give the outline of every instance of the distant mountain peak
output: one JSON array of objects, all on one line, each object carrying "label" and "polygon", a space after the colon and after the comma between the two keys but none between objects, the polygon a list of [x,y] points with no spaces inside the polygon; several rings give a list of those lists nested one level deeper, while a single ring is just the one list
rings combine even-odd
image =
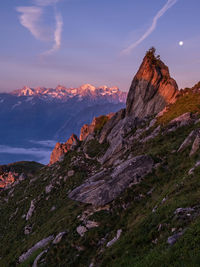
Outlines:
[{"label": "distant mountain peak", "polygon": [[85,84],[81,86],[80,89],[85,90],[95,91],[96,89],[96,87],[90,84]]},{"label": "distant mountain peak", "polygon": [[34,90],[27,86],[24,86],[22,90],[21,88],[21,95],[27,96],[31,96],[34,95]]}]

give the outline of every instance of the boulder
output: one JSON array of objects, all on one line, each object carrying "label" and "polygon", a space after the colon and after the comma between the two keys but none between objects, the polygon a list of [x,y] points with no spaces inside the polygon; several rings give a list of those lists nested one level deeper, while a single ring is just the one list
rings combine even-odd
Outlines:
[{"label": "boulder", "polygon": [[144,138],[145,139],[140,140],[140,142],[144,143],[149,141],[149,140],[153,139],[157,136],[158,136],[161,130],[161,126],[159,125],[158,127],[154,129],[154,130],[151,134]]},{"label": "boulder", "polygon": [[198,168],[200,165],[200,161],[197,161],[194,167],[189,170],[188,175],[193,175],[194,172],[196,168]]},{"label": "boulder", "polygon": [[45,187],[45,193],[48,194],[51,192],[54,187],[52,184],[49,184],[49,185]]},{"label": "boulder", "polygon": [[35,199],[31,201],[30,207],[27,213],[26,217],[26,221],[28,221],[31,217],[35,209],[36,200]]},{"label": "boulder", "polygon": [[78,234],[79,234],[82,238],[87,231],[87,228],[85,226],[81,226],[81,225],[76,228],[78,229],[76,229]]},{"label": "boulder", "polygon": [[32,267],[37,267],[38,266],[38,262],[41,258],[43,255],[43,254],[47,253],[48,250],[47,249],[43,251],[35,258],[35,259],[33,263]]},{"label": "boulder", "polygon": [[52,235],[44,239],[42,239],[42,240],[38,242],[32,247],[27,251],[20,256],[19,259],[19,263],[21,263],[28,259],[34,252],[40,248],[42,248],[48,245],[50,241],[51,242],[54,238],[54,236]]},{"label": "boulder", "polygon": [[56,245],[54,244],[57,244],[62,240],[63,236],[67,234],[67,232],[60,232],[55,238],[52,243],[52,244]]},{"label": "boulder", "polygon": [[186,112],[188,113],[185,113],[177,117],[169,122],[169,126],[175,126],[179,127],[186,126],[190,124],[194,121],[192,114],[190,112]]},{"label": "boulder", "polygon": [[193,140],[194,140],[196,132],[195,130],[192,130],[188,136],[186,138],[179,148],[178,151],[178,152],[182,152],[183,151],[190,145],[191,145]]},{"label": "boulder", "polygon": [[120,228],[117,232],[117,234],[112,240],[108,242],[106,246],[109,247],[113,245],[115,242],[116,244],[116,241],[120,238],[122,231]]},{"label": "boulder", "polygon": [[177,208],[174,213],[176,215],[182,214],[186,214],[189,213],[194,212],[194,208],[189,207],[187,208]]},{"label": "boulder", "polygon": [[81,185],[73,190],[68,196],[73,200],[79,201],[85,203],[91,204],[95,206],[103,206],[117,198],[125,189],[132,185],[140,183],[143,178],[152,171],[154,163],[151,157],[145,155],[141,155],[125,161],[119,165],[113,170],[102,171],[88,179]]},{"label": "boulder", "polygon": [[183,235],[184,231],[180,231],[182,232],[179,232],[175,234],[172,236],[168,237],[167,242],[169,245],[174,245],[181,236]]},{"label": "boulder", "polygon": [[69,170],[67,174],[68,177],[70,177],[74,175],[75,173],[75,171],[73,170]]},{"label": "boulder", "polygon": [[85,222],[87,223],[85,225],[87,229],[90,229],[95,228],[99,226],[99,223],[94,221],[89,220]]},{"label": "boulder", "polygon": [[190,152],[190,156],[194,155],[199,149],[200,147],[200,132],[198,131],[195,139],[193,143],[192,148]]}]

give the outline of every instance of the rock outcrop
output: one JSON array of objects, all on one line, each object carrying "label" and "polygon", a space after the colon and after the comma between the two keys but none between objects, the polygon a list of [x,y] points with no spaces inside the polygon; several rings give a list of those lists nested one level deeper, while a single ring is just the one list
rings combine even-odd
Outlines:
[{"label": "rock outcrop", "polygon": [[79,141],[78,137],[74,134],[73,133],[69,139],[68,139],[66,143],[63,144],[58,142],[53,150],[51,154],[51,156],[50,160],[49,165],[51,165],[60,160],[64,154],[68,152],[70,150],[78,145]]},{"label": "rock outcrop", "polygon": [[108,113],[110,114],[100,116],[98,117],[94,117],[94,118],[91,124],[88,125],[88,124],[83,125],[82,129],[81,127],[80,138],[79,136],[80,141],[84,141],[88,136],[88,135],[92,134],[96,131],[100,130],[106,123],[109,120],[114,116],[114,113]]},{"label": "rock outcrop", "polygon": [[178,87],[176,82],[170,76],[168,67],[158,58],[155,55],[154,49],[149,50],[144,58],[139,70],[134,78],[129,91],[127,99],[126,108],[126,115],[141,118],[151,115],[155,115],[164,109],[166,105],[170,103],[174,103],[178,94]]},{"label": "rock outcrop", "polygon": [[121,109],[120,111],[116,112],[112,118],[105,124],[100,134],[99,142],[102,143],[105,141],[108,135],[111,131],[115,125],[117,125],[123,118],[124,120],[125,114],[125,109]]},{"label": "rock outcrop", "polygon": [[13,187],[14,186],[18,184],[24,180],[29,177],[32,177],[36,171],[43,167],[43,165],[39,163],[35,162],[22,161],[20,162],[16,162],[5,165],[0,165],[0,189]]},{"label": "rock outcrop", "polygon": [[52,235],[42,240],[37,243],[27,251],[22,254],[19,258],[19,263],[21,263],[28,259],[35,251],[48,245],[54,238],[54,236]]},{"label": "rock outcrop", "polygon": [[69,194],[69,198],[78,201],[85,203],[91,204],[95,206],[103,206],[113,200],[117,197],[127,188],[132,185],[137,184],[148,174],[152,171],[154,163],[152,159],[146,155],[141,155],[126,161],[116,167],[113,171],[111,170],[103,171],[95,175],[87,180],[80,186],[76,188]]},{"label": "rock outcrop", "polygon": [[192,156],[199,150],[200,146],[200,132],[198,131],[197,130],[197,134],[192,146],[192,148],[190,152],[190,156]]},{"label": "rock outcrop", "polygon": [[117,124],[113,126],[111,130],[110,128],[110,132],[105,140],[109,143],[109,147],[106,152],[100,160],[100,161],[103,165],[106,162],[110,164],[113,164],[116,160],[117,158],[121,156],[130,144],[128,139],[126,137],[127,134],[131,132],[131,130],[135,129],[137,125],[138,121],[133,117],[126,117],[123,119],[119,120]]},{"label": "rock outcrop", "polygon": [[116,243],[116,241],[120,238],[122,231],[120,228],[118,231],[117,229],[117,235],[110,241],[106,244],[106,247],[110,247],[111,246],[115,243]]},{"label": "rock outcrop", "polygon": [[[100,144],[107,142],[109,147],[104,155],[99,160],[101,164],[111,165],[119,159],[122,155],[130,146],[130,142],[134,142],[134,138],[130,139],[128,136],[135,131],[142,131],[145,129],[139,129],[142,125],[145,126],[147,122],[147,118],[157,114],[165,108],[170,103],[174,103],[178,94],[178,87],[175,81],[170,76],[168,68],[159,58],[155,56],[155,51],[151,48],[147,53],[138,72],[135,76],[128,94],[126,108],[119,111],[106,123],[101,132],[98,140]],[[139,141],[146,142],[158,135],[160,131],[160,127],[157,127],[150,137],[149,135]],[[191,120],[190,114],[187,116],[181,119],[180,125],[182,126],[184,120]],[[172,123],[171,127],[179,123],[179,121]],[[156,123],[156,119],[151,122]]]},{"label": "rock outcrop", "polygon": [[200,146],[200,129],[194,129],[196,130],[192,130],[188,136],[186,138],[177,151],[177,152],[181,152],[188,148],[190,146],[191,146],[191,150],[189,155],[190,157],[192,156],[199,150]]},{"label": "rock outcrop", "polygon": [[0,176],[0,188],[4,188],[8,186],[9,185],[13,184],[18,176],[19,176],[18,174],[10,172],[6,173],[5,173],[1,175]]}]

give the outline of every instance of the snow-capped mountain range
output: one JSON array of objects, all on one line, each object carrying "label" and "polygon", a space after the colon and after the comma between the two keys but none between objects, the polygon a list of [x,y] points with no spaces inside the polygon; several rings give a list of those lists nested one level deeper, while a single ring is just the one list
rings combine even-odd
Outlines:
[{"label": "snow-capped mountain range", "polygon": [[27,155],[24,157],[15,155],[15,158],[11,158],[9,154],[2,154],[1,149],[1,145],[7,145],[16,147],[28,147],[33,145],[33,141],[30,144],[30,140],[39,141],[51,140],[64,142],[72,133],[79,135],[82,125],[86,123],[91,123],[93,117],[114,112],[125,107],[127,93],[121,91],[116,87],[112,87],[102,86],[97,88],[89,84],[85,84],[77,88],[68,88],[60,85],[55,88],[43,88],[45,87],[32,88],[25,86],[24,88],[8,93],[0,93],[0,123],[1,127],[0,136],[0,164],[20,160],[27,159]]},{"label": "snow-capped mountain range", "polygon": [[42,99],[50,101],[55,100],[59,100],[64,102],[71,98],[76,97],[80,98],[79,99],[79,100],[83,100],[85,98],[89,98],[95,100],[96,98],[105,99],[109,102],[115,103],[121,102],[125,102],[128,93],[120,91],[118,87],[110,87],[103,85],[105,86],[96,87],[90,84],[85,84],[77,88],[67,88],[63,86],[59,85],[54,89],[55,88],[46,88],[42,87],[32,88],[25,86],[24,88],[11,92],[12,95],[15,95],[19,97],[21,96],[32,97],[38,97]]}]

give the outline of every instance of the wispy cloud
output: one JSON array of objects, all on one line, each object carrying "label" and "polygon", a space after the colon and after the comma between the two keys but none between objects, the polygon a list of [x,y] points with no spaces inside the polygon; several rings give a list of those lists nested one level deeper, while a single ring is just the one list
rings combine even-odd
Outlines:
[{"label": "wispy cloud", "polygon": [[44,53],[45,55],[49,55],[52,54],[58,50],[59,50],[59,49],[61,45],[61,37],[62,33],[63,21],[62,17],[60,13],[57,13],[55,17],[56,21],[56,26],[54,34],[54,44],[52,48]]},{"label": "wispy cloud", "polygon": [[34,1],[36,5],[43,6],[45,6],[54,5],[60,1],[62,0],[36,0]]},{"label": "wispy cloud", "polygon": [[132,44],[127,48],[122,51],[123,54],[128,54],[141,43],[154,31],[157,25],[158,20],[165,14],[168,9],[169,9],[174,5],[175,5],[178,0],[168,0],[166,4],[164,5],[162,9],[160,9],[153,19],[151,26],[148,29],[143,35],[142,37],[137,40],[137,41]]},{"label": "wispy cloud", "polygon": [[17,11],[21,14],[19,18],[20,18],[20,22],[24,27],[28,29],[35,38],[40,40],[44,40],[43,30],[42,29],[40,25],[40,20],[43,13],[43,12],[42,8],[34,6],[29,6],[31,7],[17,7]]},{"label": "wispy cloud", "polygon": [[[27,155],[33,158],[33,159],[36,158],[37,160],[38,161],[44,164],[46,164],[48,163],[50,158],[51,150],[47,149],[37,148],[27,148],[17,147],[13,147],[2,145],[0,145],[0,154],[4,154],[17,155],[22,155],[26,156]],[[26,159],[26,157],[23,158]]]},{"label": "wispy cloud", "polygon": [[[16,9],[20,14],[19,18],[22,25],[23,26],[28,29],[33,36],[37,39],[42,41],[46,41],[53,42],[53,44],[52,48],[42,54],[44,55],[48,55],[52,54],[58,50],[60,50],[59,49],[61,45],[61,39],[63,24],[62,14],[56,12],[56,9],[55,4],[62,0],[34,0],[35,5],[33,6],[25,6],[17,7]],[[53,30],[49,30],[47,26],[45,26],[42,22],[42,20],[44,20],[43,16],[45,8],[45,7],[53,5],[54,7],[55,25],[55,29]]]},{"label": "wispy cloud", "polygon": [[31,143],[41,145],[45,147],[48,147],[53,148],[56,144],[57,141],[51,140],[44,140],[38,141],[34,140],[30,140]]}]

